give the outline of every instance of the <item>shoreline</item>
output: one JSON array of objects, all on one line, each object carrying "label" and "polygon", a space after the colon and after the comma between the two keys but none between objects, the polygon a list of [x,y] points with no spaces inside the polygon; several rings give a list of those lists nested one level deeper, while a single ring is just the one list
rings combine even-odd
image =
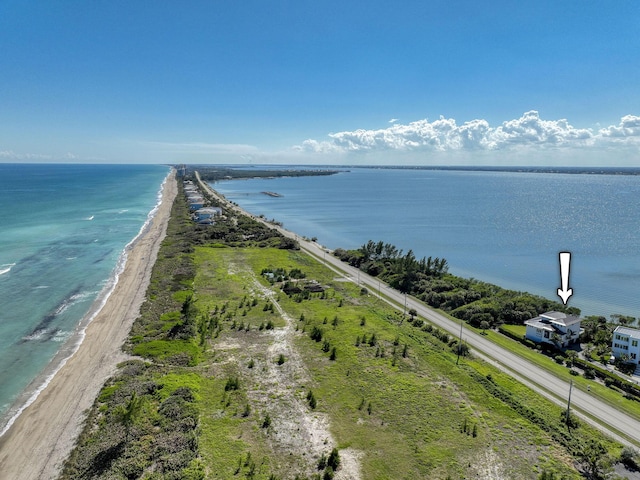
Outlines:
[{"label": "shoreline", "polygon": [[41,373],[29,383],[5,413],[0,416],[0,446],[1,439],[25,409],[29,407],[37,398],[71,357],[77,352],[84,340],[87,328],[93,320],[100,312],[117,286],[119,279],[125,268],[129,253],[140,238],[146,233],[153,221],[162,201],[162,197],[169,175],[163,181],[157,195],[156,203],[147,216],[145,222],[133,239],[128,242],[123,249],[112,272],[105,285],[93,302],[87,312],[80,320],[72,332]]},{"label": "shoreline", "polygon": [[0,436],[0,471],[3,477],[14,479],[55,478],[81,430],[85,412],[92,404],[107,378],[114,373],[116,365],[128,357],[120,350],[145,298],[150,277],[160,245],[165,235],[168,221],[177,189],[174,169],[164,179],[160,194],[161,198],[136,236],[125,248],[113,276],[113,287],[98,297],[74,334],[75,340],[61,349],[53,370],[44,374],[44,383],[33,391],[26,404],[15,413]]},{"label": "shoreline", "polygon": [[[556,224],[561,215],[554,217],[556,203],[536,202],[542,209],[528,210],[535,204],[523,200],[544,182],[544,175],[503,175],[491,173],[431,172],[388,167],[390,177],[381,169],[354,168],[352,178],[336,176],[320,180],[304,180],[302,184],[274,181],[268,185],[258,181],[246,186],[234,180],[215,182],[212,186],[228,196],[229,201],[236,202],[269,219],[275,218],[300,235],[317,239],[330,248],[356,249],[371,239],[392,244],[407,252],[410,248],[417,257],[436,256],[448,259],[450,273],[463,278],[480,280],[510,290],[527,292],[558,302],[556,291],[559,284],[558,255],[559,250],[574,251],[572,286],[576,292],[567,305],[578,307],[584,316],[637,315],[640,304],[633,291],[640,280],[638,260],[628,253],[637,242],[637,238],[601,234],[614,228],[600,217],[616,218],[615,225],[625,224],[617,215],[607,214],[604,207],[596,213],[581,194],[578,202],[568,200],[574,212],[570,223],[567,216],[567,235],[556,240],[554,235],[563,230],[555,225],[550,236],[524,232],[541,231],[548,222]],[[600,192],[616,192],[611,201],[618,207],[629,192],[637,192],[632,176],[586,176],[581,180],[575,176],[557,174],[557,188],[576,190],[583,180]],[[445,189],[436,185],[449,185],[453,191],[472,186],[477,187],[479,211],[472,217],[458,213],[470,210],[461,201],[470,198],[464,191],[456,194],[448,205],[439,200],[429,200],[430,193],[406,194],[413,202],[405,208],[397,195],[415,177],[418,184],[432,185],[425,189],[443,194]],[[505,192],[504,188],[523,188],[508,208],[497,207],[488,187],[489,182]],[[370,194],[353,196],[348,187],[351,183],[359,192],[368,182],[378,187],[387,182],[395,195]],[[381,201],[381,209],[374,215],[359,215],[359,207]],[[266,188],[284,195],[281,204],[256,193]],[[420,200],[429,207],[423,213],[415,206]],[[323,188],[332,192],[325,201],[321,200]],[[449,209],[450,220],[441,214]],[[384,222],[379,218],[384,210]],[[410,188],[413,193],[422,189]]]}]

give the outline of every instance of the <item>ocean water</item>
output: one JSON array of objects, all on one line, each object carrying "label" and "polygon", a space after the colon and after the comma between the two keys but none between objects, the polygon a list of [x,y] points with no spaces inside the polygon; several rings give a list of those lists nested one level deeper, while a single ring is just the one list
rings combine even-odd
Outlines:
[{"label": "ocean water", "polygon": [[126,247],[141,231],[158,202],[162,184],[169,171],[168,167],[153,165],[90,165],[0,164],[0,432],[30,398],[34,396],[59,366],[59,362],[74,350],[97,306],[108,296],[126,257]]},{"label": "ocean water", "polygon": [[[284,227],[306,237],[317,237],[319,243],[329,248],[357,248],[369,240],[389,242],[405,251],[412,249],[417,257],[430,256],[447,258],[452,273],[487,281],[507,288],[534,293],[559,301],[556,292],[560,286],[559,251],[572,252],[570,286],[575,291],[568,304],[580,308],[584,315],[622,314],[640,317],[640,176],[579,174],[356,168],[345,168],[345,172],[329,176],[219,181],[211,186],[250,212],[283,222]],[[262,191],[278,192],[282,197],[265,196]]]}]

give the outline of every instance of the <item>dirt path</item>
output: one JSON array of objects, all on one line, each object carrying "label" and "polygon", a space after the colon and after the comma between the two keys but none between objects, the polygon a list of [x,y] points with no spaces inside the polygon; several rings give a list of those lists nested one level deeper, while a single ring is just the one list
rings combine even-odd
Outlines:
[{"label": "dirt path", "polygon": [[[337,444],[330,431],[330,422],[327,414],[312,410],[308,404],[306,397],[312,382],[304,361],[295,344],[295,336],[302,335],[295,330],[296,321],[287,314],[278,302],[276,293],[259,282],[251,272],[237,270],[237,266],[232,266],[228,271],[247,277],[255,294],[271,302],[278,314],[285,322],[284,326],[265,331],[266,345],[262,342],[238,346],[240,351],[238,361],[247,362],[251,357],[255,362],[255,367],[251,371],[251,380],[247,393],[253,410],[263,416],[268,414],[272,422],[266,434],[271,447],[283,461],[281,468],[287,464],[296,466],[292,473],[308,476],[318,472],[317,467],[318,461],[323,454],[328,455]],[[340,449],[341,465],[335,476],[335,480],[360,480],[360,453],[352,449]],[[279,366],[278,361],[280,354],[284,355],[286,361]]]}]

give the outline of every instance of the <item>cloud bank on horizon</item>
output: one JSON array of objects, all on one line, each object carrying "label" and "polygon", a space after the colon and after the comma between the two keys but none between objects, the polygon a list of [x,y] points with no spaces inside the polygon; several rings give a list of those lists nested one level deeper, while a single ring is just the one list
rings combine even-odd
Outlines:
[{"label": "cloud bank on horizon", "polygon": [[330,133],[327,140],[307,139],[299,145],[293,146],[294,150],[302,153],[335,154],[388,152],[493,152],[526,149],[530,151],[548,151],[552,149],[576,149],[585,150],[610,147],[631,148],[640,154],[640,116],[630,115],[623,116],[618,124],[595,130],[590,128],[575,128],[566,119],[546,120],[541,118],[538,111],[532,110],[523,114],[520,118],[506,121],[494,128],[485,119],[477,119],[458,124],[455,119],[442,117],[433,121],[425,119],[403,124],[394,119],[389,127],[375,130],[362,129]]},{"label": "cloud bank on horizon", "polygon": [[[432,121],[426,119],[405,123],[396,118],[391,118],[384,129],[360,129],[327,134],[327,139],[308,139],[292,147],[270,151],[248,143],[211,143],[199,141],[174,142],[142,140],[124,145],[122,155],[116,158],[115,163],[130,163],[127,152],[135,150],[141,158],[152,158],[158,163],[303,164],[437,165],[501,165],[524,166],[548,165],[563,166],[640,166],[640,115],[624,115],[616,125],[593,128],[577,128],[566,119],[551,120],[543,119],[537,110],[529,110],[519,118],[505,121],[494,127],[485,119],[474,119],[460,124],[453,118],[441,117]],[[67,162],[82,163],[99,161],[105,163],[114,162],[114,158],[90,156],[73,152],[49,153],[26,153],[0,149],[0,162]]]}]

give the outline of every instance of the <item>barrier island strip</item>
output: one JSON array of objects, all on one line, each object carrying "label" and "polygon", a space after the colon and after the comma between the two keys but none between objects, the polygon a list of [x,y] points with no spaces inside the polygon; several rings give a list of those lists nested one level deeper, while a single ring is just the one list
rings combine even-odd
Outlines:
[{"label": "barrier island strip", "polygon": [[[81,435],[64,465],[49,465],[62,479],[95,478],[201,479],[208,478],[300,479],[455,478],[580,478],[602,474],[626,454],[622,446],[571,415],[568,420],[563,410],[492,366],[460,350],[457,340],[419,317],[405,314],[301,251],[295,241],[203,191],[211,205],[222,207],[222,215],[211,225],[197,225],[192,220],[180,178],[166,234],[154,265],[145,300],[125,342],[126,356],[98,394],[86,416]],[[0,468],[11,463],[7,455],[25,455],[25,451],[2,451]],[[12,470],[13,478],[37,478]],[[75,406],[74,422],[85,408]],[[94,352],[103,350],[99,338]]]}]

